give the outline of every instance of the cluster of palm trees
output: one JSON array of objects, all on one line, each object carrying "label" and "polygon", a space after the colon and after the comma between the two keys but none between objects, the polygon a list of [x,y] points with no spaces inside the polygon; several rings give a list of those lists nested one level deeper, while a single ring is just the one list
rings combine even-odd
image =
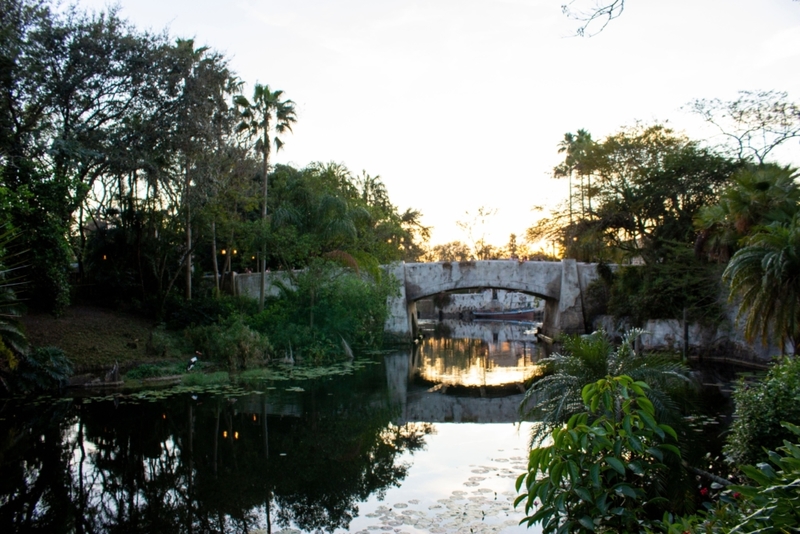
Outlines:
[{"label": "cluster of palm trees", "polygon": [[747,339],[752,340],[759,336],[765,344],[771,336],[778,339],[783,353],[796,354],[800,335],[800,187],[797,183],[797,170],[790,167],[772,164],[746,165],[735,174],[729,186],[722,191],[719,203],[701,210],[696,222],[701,231],[698,245],[724,260],[730,258],[722,278],[730,287],[730,299],[738,304],[740,318],[744,318],[744,331]]}]

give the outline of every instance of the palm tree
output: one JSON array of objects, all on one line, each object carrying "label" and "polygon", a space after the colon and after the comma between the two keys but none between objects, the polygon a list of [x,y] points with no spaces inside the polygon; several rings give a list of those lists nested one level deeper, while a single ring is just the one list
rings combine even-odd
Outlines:
[{"label": "palm tree", "polygon": [[712,253],[726,260],[753,227],[774,222],[788,223],[797,211],[800,203],[800,187],[796,182],[797,170],[788,166],[784,167],[772,164],[747,165],[733,175],[731,184],[721,192],[719,203],[702,208],[695,220],[695,226],[700,232],[696,246],[698,251],[708,242]]},{"label": "palm tree", "polygon": [[628,375],[634,379],[646,382],[651,388],[648,392],[648,398],[653,402],[658,420],[669,422],[677,411],[676,395],[686,389],[690,384],[688,367],[672,358],[660,355],[639,355],[634,348],[635,340],[645,332],[639,329],[631,329],[624,335],[620,346],[615,349],[607,335],[601,330],[586,336],[567,336],[563,342],[563,351],[540,361],[550,372],[534,382],[526,392],[520,407],[521,418],[541,422],[532,430],[531,445],[537,445],[557,427],[566,423],[571,416],[584,410],[581,391],[584,386],[607,376]]},{"label": "palm tree", "polygon": [[[268,85],[256,84],[252,103],[243,95],[236,96],[234,102],[240,110],[241,121],[238,130],[257,138],[255,150],[262,154],[262,204],[261,215],[265,225],[267,220],[268,183],[270,147],[273,142],[277,153],[282,147],[284,142],[277,135],[292,131],[292,124],[296,122],[295,105],[292,100],[282,100],[283,90],[271,91]],[[261,274],[261,288],[259,298],[259,310],[263,310],[264,302],[266,259],[266,243],[262,247],[260,266]]]},{"label": "palm tree", "polygon": [[745,338],[751,340],[760,334],[764,344],[771,333],[780,338],[781,350],[785,353],[788,343],[792,345],[792,353],[796,355],[800,336],[800,214],[796,214],[789,224],[773,223],[760,229],[746,240],[746,246],[735,253],[723,274],[723,281],[730,284],[730,301],[741,296],[738,317],[745,316]]}]

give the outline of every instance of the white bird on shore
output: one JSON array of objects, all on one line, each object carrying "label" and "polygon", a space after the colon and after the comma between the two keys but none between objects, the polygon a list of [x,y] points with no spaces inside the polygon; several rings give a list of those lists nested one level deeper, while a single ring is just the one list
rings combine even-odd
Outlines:
[{"label": "white bird on shore", "polygon": [[198,361],[199,359],[198,357],[203,355],[198,351],[196,351],[194,356],[189,360],[187,367],[187,372],[192,370],[195,365]]}]

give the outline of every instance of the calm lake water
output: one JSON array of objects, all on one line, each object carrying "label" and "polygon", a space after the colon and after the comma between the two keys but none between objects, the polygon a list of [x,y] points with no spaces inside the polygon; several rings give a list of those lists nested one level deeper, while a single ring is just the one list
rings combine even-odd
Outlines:
[{"label": "calm lake water", "polygon": [[187,533],[244,532],[460,532],[538,532],[517,526],[523,512],[513,508],[515,478],[525,470],[529,424],[517,425],[517,408],[522,396],[521,383],[534,374],[541,354],[528,325],[448,322],[429,326],[427,338],[413,350],[365,357],[322,371],[298,367],[274,369],[227,386],[176,387],[122,394],[110,392],[10,401],[0,410],[0,532],[183,532]]}]

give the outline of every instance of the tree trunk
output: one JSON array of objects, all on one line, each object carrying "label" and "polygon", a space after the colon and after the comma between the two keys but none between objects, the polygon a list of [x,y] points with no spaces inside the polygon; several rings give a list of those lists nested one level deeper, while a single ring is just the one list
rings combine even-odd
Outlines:
[{"label": "tree trunk", "polygon": [[[262,216],[263,226],[262,230],[266,230],[267,218],[268,182],[269,154],[270,149],[269,140],[269,117],[265,118],[263,145],[263,151],[262,188]],[[261,273],[260,280],[259,305],[259,311],[263,311],[265,297],[266,273],[266,242],[264,241],[262,245],[260,269]],[[262,240],[265,236],[262,233]]]},{"label": "tree trunk", "polygon": [[216,227],[215,220],[212,220],[211,224],[212,236],[212,262],[214,271],[215,289],[215,297],[219,298],[220,294],[220,290],[219,269],[217,257],[216,234]]},{"label": "tree trunk", "polygon": [[185,193],[184,200],[186,208],[186,242],[187,256],[185,266],[185,300],[191,300],[192,296],[192,236],[190,202],[189,198],[190,194],[190,183],[189,166],[187,162],[185,173]]}]

